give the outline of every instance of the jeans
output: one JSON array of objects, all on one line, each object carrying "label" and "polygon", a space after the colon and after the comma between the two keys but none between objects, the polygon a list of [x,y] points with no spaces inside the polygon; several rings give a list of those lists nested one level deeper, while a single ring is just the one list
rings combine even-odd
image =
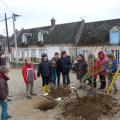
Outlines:
[{"label": "jeans", "polygon": [[63,79],[63,85],[69,85],[70,83],[69,71],[65,72],[62,73]]},{"label": "jeans", "polygon": [[8,116],[7,111],[8,107],[7,102],[5,102],[1,100],[0,99],[0,104],[2,108],[1,119],[2,120],[7,120],[7,114]]}]

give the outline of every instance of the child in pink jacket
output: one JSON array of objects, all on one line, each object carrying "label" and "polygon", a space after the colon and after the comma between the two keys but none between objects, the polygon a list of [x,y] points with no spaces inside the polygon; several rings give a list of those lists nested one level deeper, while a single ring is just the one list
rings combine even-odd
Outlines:
[{"label": "child in pink jacket", "polygon": [[99,90],[104,90],[106,86],[106,57],[103,51],[100,51],[98,54],[98,60],[96,62],[97,68],[100,68],[100,70],[98,74],[99,76],[99,80],[100,78],[101,84]]}]

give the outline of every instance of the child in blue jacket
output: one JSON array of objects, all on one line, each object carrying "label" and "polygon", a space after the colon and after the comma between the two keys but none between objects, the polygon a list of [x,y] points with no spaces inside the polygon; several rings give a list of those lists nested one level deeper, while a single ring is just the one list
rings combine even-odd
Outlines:
[{"label": "child in blue jacket", "polygon": [[[113,77],[117,70],[117,65],[118,67],[117,62],[117,60],[115,59],[113,54],[108,54],[107,57],[108,60],[106,66],[107,75],[108,81],[108,85],[109,87],[113,79]],[[114,86],[114,94],[116,94],[118,90],[117,91],[117,86],[115,81],[113,88]]]}]

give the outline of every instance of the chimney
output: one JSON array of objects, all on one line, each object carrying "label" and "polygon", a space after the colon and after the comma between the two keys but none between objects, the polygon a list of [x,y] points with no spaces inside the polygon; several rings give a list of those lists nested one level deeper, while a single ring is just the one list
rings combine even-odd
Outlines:
[{"label": "chimney", "polygon": [[52,17],[51,22],[51,28],[55,28],[55,23],[56,19],[55,21],[54,17]]}]

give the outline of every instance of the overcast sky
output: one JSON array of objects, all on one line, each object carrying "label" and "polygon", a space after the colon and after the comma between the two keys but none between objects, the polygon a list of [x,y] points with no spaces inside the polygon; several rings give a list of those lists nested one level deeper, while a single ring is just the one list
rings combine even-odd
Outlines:
[{"label": "overcast sky", "polygon": [[[8,17],[10,17],[12,15],[12,11],[13,13],[22,15],[21,17],[17,18],[16,25],[16,27],[18,30],[22,28],[30,28],[44,26],[50,25],[50,20],[53,16],[56,20],[56,24],[65,23],[69,22],[80,21],[81,17],[85,19],[86,22],[96,21],[109,19],[113,19],[120,18],[120,0],[0,0],[0,20],[4,19],[4,13],[6,12]],[[5,34],[5,24],[4,22],[0,22],[0,34]],[[12,30],[12,22],[10,19],[8,22],[9,31],[9,35],[11,35],[13,31]]]}]

